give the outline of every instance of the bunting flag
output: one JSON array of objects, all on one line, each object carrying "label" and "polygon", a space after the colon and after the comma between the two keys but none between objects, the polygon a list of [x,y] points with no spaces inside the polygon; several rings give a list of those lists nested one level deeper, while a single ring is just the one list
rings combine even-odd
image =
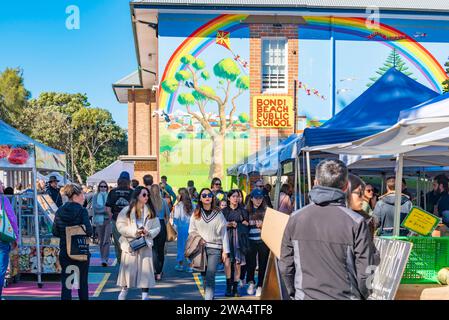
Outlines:
[{"label": "bunting flag", "polygon": [[248,69],[249,65],[247,61],[243,60],[240,56],[240,55],[234,53],[231,48],[230,36],[230,32],[219,30],[217,31],[216,40],[216,44],[224,47],[230,51],[233,55],[234,56],[234,60],[240,64],[245,70]]},{"label": "bunting flag", "polygon": [[304,90],[305,93],[309,96],[313,95],[318,97],[323,100],[326,100],[326,97],[319,92],[320,91],[314,88],[310,88],[309,85],[306,84],[300,81],[298,83],[298,88]]}]

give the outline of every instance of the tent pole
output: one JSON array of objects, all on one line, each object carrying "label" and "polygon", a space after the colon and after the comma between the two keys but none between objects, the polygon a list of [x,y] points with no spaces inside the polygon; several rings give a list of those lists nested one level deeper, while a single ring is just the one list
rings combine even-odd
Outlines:
[{"label": "tent pole", "polygon": [[[36,246],[37,264],[37,269],[38,287],[41,288],[42,286],[41,272],[42,268],[41,263],[40,236],[39,231],[40,233],[39,224],[39,214],[38,210],[37,191],[36,182],[37,176],[36,161],[35,159],[34,165],[32,173],[32,182],[34,194],[34,205],[35,227]],[[36,160],[36,152],[35,154],[35,158]]]},{"label": "tent pole", "polygon": [[302,208],[303,206],[302,192],[301,175],[301,171],[300,158],[298,154],[296,154],[295,159],[295,170],[297,170],[298,174],[298,181],[299,199],[299,208]]},{"label": "tent pole", "polygon": [[427,194],[427,181],[425,172],[425,168],[423,168],[424,186],[423,184],[424,192],[424,202],[423,207],[426,212],[427,210],[427,198],[426,200]]},{"label": "tent pole", "polygon": [[310,192],[312,188],[311,175],[311,171],[310,156],[310,152],[306,152],[307,167],[307,171],[308,187],[309,192]]},{"label": "tent pole", "polygon": [[295,204],[294,205],[295,211],[298,210],[298,204],[299,206],[298,199],[298,173],[296,169],[297,169],[296,163],[296,159],[295,157],[294,164],[294,200]]},{"label": "tent pole", "polygon": [[420,181],[421,173],[422,172],[418,171],[417,180],[416,191],[417,189],[417,197],[416,202],[418,207],[421,207],[421,203],[420,186]]},{"label": "tent pole", "polygon": [[[303,151],[302,156],[302,165],[303,179],[304,191],[306,191],[306,171],[305,158],[305,154]],[[308,202],[308,200],[306,196],[304,196],[304,204],[305,206]]]},{"label": "tent pole", "polygon": [[380,192],[382,196],[385,192],[385,173],[382,172],[381,175],[381,188]]},{"label": "tent pole", "polygon": [[282,168],[280,167],[278,167],[277,178],[275,189],[274,210],[278,210],[279,206],[280,191],[281,183],[281,172]]},{"label": "tent pole", "polygon": [[402,188],[403,166],[403,155],[402,153],[397,155],[396,162],[396,166],[395,171],[396,169],[395,186],[395,204],[394,211],[395,209],[394,220],[394,229],[393,236],[399,236],[400,230],[400,218],[401,208]]}]

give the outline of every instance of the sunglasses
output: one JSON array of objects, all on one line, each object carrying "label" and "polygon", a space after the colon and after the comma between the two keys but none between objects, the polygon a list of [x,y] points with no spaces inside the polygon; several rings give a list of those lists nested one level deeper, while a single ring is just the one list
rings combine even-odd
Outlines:
[{"label": "sunglasses", "polygon": [[202,194],[201,197],[204,198],[212,198],[213,196],[213,194],[211,193],[207,193],[209,194]]},{"label": "sunglasses", "polygon": [[373,189],[366,189],[365,191],[370,193],[373,192]]},{"label": "sunglasses", "polygon": [[221,183],[214,183],[214,185],[221,186]]},{"label": "sunglasses", "polygon": [[359,197],[363,197],[363,192],[361,191],[357,192],[353,192],[351,193],[359,196]]},{"label": "sunglasses", "polygon": [[104,186],[99,186],[99,188],[102,188],[107,189],[109,187],[107,186],[106,186],[102,185]]},{"label": "sunglasses", "polygon": [[149,196],[148,193],[147,193],[140,194],[144,197],[148,197]]}]

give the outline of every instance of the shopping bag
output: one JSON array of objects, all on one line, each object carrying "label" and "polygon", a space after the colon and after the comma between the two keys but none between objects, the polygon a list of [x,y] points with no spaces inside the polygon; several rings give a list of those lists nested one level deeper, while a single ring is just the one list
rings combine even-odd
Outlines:
[{"label": "shopping bag", "polygon": [[5,206],[5,202],[4,197],[1,197],[2,200],[0,218],[0,240],[4,242],[10,243],[16,241],[16,236],[15,234],[11,223],[6,212]]},{"label": "shopping bag", "polygon": [[167,232],[167,242],[171,242],[176,240],[177,236],[177,232],[173,226],[170,222],[170,221],[166,224]]},{"label": "shopping bag", "polygon": [[89,238],[87,235],[86,230],[84,225],[78,225],[66,227],[66,232],[67,252],[68,256],[73,260],[80,261],[87,261],[89,254]]}]

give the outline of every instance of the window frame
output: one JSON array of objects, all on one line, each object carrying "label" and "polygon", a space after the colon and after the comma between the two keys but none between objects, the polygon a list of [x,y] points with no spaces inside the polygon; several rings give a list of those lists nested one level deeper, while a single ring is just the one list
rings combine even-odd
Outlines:
[{"label": "window frame", "polygon": [[[261,94],[288,94],[288,83],[289,79],[288,64],[289,55],[288,46],[288,38],[284,36],[280,37],[272,36],[261,37],[261,53],[260,51],[261,59],[260,72],[260,76]],[[263,88],[263,78],[264,58],[264,54],[263,50],[264,46],[264,40],[285,40],[285,88]]]}]

